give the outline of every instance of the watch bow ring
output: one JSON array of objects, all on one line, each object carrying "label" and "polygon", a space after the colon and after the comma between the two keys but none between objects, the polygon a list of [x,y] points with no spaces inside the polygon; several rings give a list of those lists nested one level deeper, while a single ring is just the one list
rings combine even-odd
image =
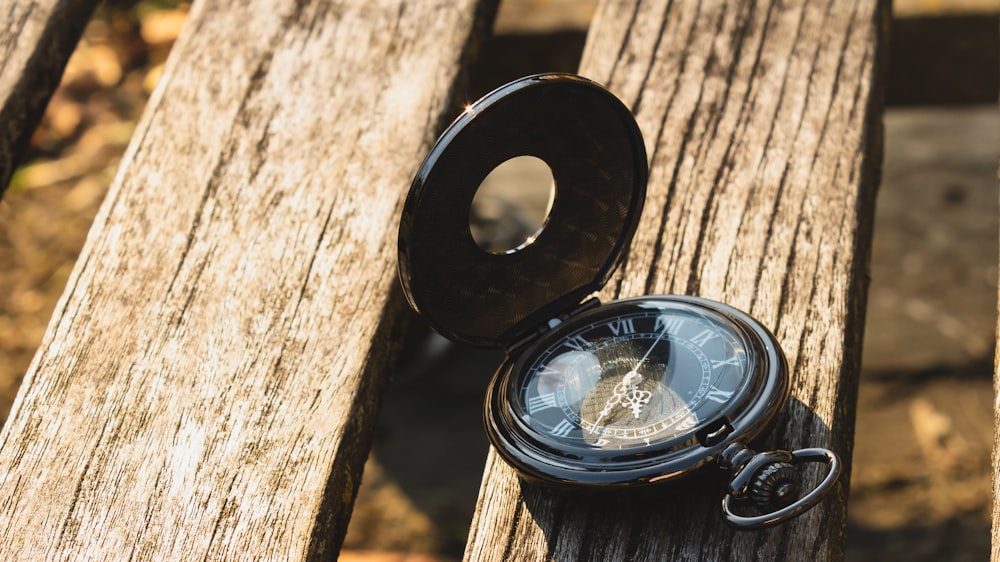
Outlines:
[{"label": "watch bow ring", "polygon": [[[574,75],[546,74],[526,77],[495,90],[467,108],[440,137],[417,172],[404,205],[399,234],[400,280],[409,303],[438,333],[463,344],[503,348],[506,354],[488,389],[484,407],[485,431],[500,456],[526,480],[554,487],[621,488],[677,481],[712,462],[729,472],[730,483],[721,503],[723,519],[738,528],[755,529],[789,520],[815,505],[835,484],[841,471],[838,456],[827,449],[753,452],[747,445],[766,432],[790,396],[787,362],[775,337],[753,317],[728,305],[696,296],[652,295],[601,303],[591,296],[605,284],[626,253],[642,212],[648,171],[642,136],[628,108],[600,85]],[[542,159],[552,172],[556,192],[543,228],[523,245],[503,254],[485,250],[474,240],[468,219],[475,192],[494,168],[521,155]],[[824,464],[827,472],[816,486],[803,486],[799,468],[805,464]]]}]

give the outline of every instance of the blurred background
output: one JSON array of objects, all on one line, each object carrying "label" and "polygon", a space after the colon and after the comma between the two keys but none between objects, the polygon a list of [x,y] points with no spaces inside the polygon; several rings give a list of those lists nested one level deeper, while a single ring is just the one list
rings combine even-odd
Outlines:
[{"label": "blurred background", "polygon": [[[886,156],[878,202],[849,512],[847,560],[971,561],[988,559],[991,497],[992,377],[997,307],[1000,121],[997,103],[1000,68],[1000,0],[895,1],[886,115]],[[117,1],[105,3],[91,21],[0,208],[0,423],[4,420],[136,123],[186,17],[189,5],[173,1]],[[455,346],[425,331],[409,341],[384,405],[341,561],[445,561],[461,559],[487,449],[480,419],[483,392],[501,355]],[[514,78],[535,72],[576,70],[594,0],[502,0],[493,38],[485,46],[470,78],[470,99]],[[443,401],[452,407],[428,409],[423,404]]]}]

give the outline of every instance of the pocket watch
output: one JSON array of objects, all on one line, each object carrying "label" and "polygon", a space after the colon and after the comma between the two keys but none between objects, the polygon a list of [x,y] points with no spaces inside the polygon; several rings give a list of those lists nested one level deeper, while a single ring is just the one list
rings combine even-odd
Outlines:
[{"label": "pocket watch", "polygon": [[[629,109],[602,86],[573,74],[542,74],[523,78],[496,89],[467,108],[437,140],[417,172],[404,205],[399,232],[399,275],[408,302],[438,333],[459,343],[505,349],[505,358],[489,386],[484,406],[485,430],[497,453],[527,481],[562,488],[615,489],[676,481],[713,463],[729,472],[729,484],[720,504],[725,521],[739,528],[760,528],[788,520],[813,507],[838,480],[841,465],[836,453],[820,448],[756,453],[748,445],[765,432],[790,395],[786,360],[775,337],[753,317],[730,306],[699,297],[679,295],[640,296],[601,303],[594,297],[624,257],[643,208],[648,170],[642,135]],[[542,229],[522,244],[506,252],[487,251],[473,239],[469,219],[474,195],[491,170],[518,156],[534,156],[549,165],[556,191]],[[827,465],[822,481],[804,493],[799,468],[807,462]]]}]

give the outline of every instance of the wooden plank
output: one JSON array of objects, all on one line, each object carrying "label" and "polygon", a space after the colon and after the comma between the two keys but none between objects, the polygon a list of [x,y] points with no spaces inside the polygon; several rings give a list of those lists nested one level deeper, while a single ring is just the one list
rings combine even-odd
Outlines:
[{"label": "wooden plank", "polygon": [[993,490],[990,561],[995,562],[1000,562],[1000,306],[998,306],[997,344],[995,350],[993,383],[994,387],[994,442],[992,459],[993,477]]},{"label": "wooden plank", "polygon": [[[992,458],[993,472],[993,493],[991,539],[991,562],[1000,562],[1000,491],[1000,460],[998,456],[1000,452],[1000,337],[998,337],[997,351],[995,355],[994,390],[996,396],[994,412],[994,446]],[[998,324],[998,334],[1000,334],[1000,324]]]},{"label": "wooden plank", "polygon": [[996,336],[997,342],[994,351],[994,376],[993,380],[994,390],[994,442],[992,458],[993,478],[993,484],[992,488],[993,494],[991,536],[991,562],[1000,562],[1000,299],[998,299],[998,320]]},{"label": "wooden plank", "polygon": [[367,452],[387,365],[394,353],[402,300],[395,288],[396,223],[412,174],[452,108],[451,92],[466,57],[496,12],[490,2],[312,1],[238,3],[196,2],[97,220],[0,439],[0,549],[5,559],[52,560],[140,558],[152,560],[336,558]]},{"label": "wooden plank", "polygon": [[12,176],[14,169],[62,76],[64,68],[97,4],[97,0],[13,0],[0,12],[0,122],[3,128],[0,137],[0,197],[5,190]]},{"label": "wooden plank", "polygon": [[491,450],[465,560],[825,560],[842,558],[847,494],[875,194],[881,160],[881,110],[884,45],[888,6],[875,0],[844,2],[800,0],[775,4],[734,0],[637,2],[609,0],[599,4],[581,64],[581,73],[607,85],[633,108],[646,140],[652,166],[647,203],[626,264],[603,292],[601,298],[663,293],[693,294],[724,301],[751,313],[774,331],[787,354],[792,372],[793,398],[764,445],[789,447],[826,446],[838,452],[847,465],[839,485],[823,503],[799,519],[769,530],[745,533],[725,526],[720,513],[722,476],[714,471],[671,489],[649,489],[637,494],[596,495],[561,494],[521,483]]},{"label": "wooden plank", "polygon": [[997,344],[995,348],[994,369],[994,445],[992,458],[993,474],[993,493],[991,539],[991,562],[1000,562],[1000,304],[998,304]]}]

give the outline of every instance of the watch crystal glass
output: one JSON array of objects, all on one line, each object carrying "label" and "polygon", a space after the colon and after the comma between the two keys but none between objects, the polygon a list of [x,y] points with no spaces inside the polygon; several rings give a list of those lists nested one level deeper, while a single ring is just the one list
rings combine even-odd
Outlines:
[{"label": "watch crystal glass", "polygon": [[744,331],[730,319],[716,311],[685,302],[650,299],[635,299],[610,303],[553,328],[554,333],[526,351],[513,372],[507,391],[512,399],[512,414],[541,444],[556,448],[606,449],[610,451],[658,448],[688,441],[697,430],[725,416],[753,382],[757,359]]}]

